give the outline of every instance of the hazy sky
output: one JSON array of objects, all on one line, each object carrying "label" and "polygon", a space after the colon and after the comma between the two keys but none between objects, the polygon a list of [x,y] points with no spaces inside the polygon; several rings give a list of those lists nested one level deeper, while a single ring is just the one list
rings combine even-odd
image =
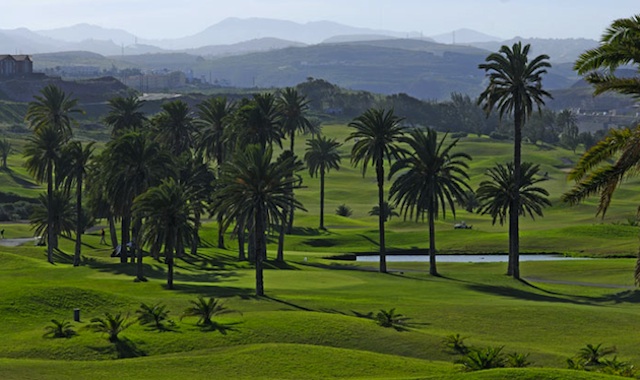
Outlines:
[{"label": "hazy sky", "polygon": [[142,38],[176,38],[194,34],[228,17],[259,17],[281,19],[304,23],[311,21],[329,20],[353,26],[407,32],[422,32],[425,36],[439,34],[465,27],[506,39],[514,37],[567,38],[581,37],[598,39],[604,30],[614,19],[630,17],[640,12],[640,0],[388,0],[140,0],[4,0],[0,17],[0,29],[28,28],[34,30],[48,29],[84,23],[126,30]]}]

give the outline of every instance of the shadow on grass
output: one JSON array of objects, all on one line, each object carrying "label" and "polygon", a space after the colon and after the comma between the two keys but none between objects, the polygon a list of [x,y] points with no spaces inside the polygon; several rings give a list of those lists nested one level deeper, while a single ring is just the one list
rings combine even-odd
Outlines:
[{"label": "shadow on grass", "polygon": [[168,290],[165,282],[161,286],[166,290],[173,292],[177,292],[205,297],[226,298],[235,297],[239,297],[244,300],[257,299],[253,289],[243,288],[213,286],[206,284],[199,285],[179,283],[174,283],[174,287],[173,290]]},{"label": "shadow on grass", "polygon": [[103,355],[113,356],[119,359],[142,357],[148,355],[144,351],[137,346],[134,342],[126,338],[121,338],[117,341],[107,346],[99,347],[88,347]]},{"label": "shadow on grass", "polygon": [[225,336],[229,332],[237,332],[240,330],[233,326],[241,324],[243,322],[228,323],[224,324],[213,321],[209,324],[198,325],[199,330],[205,332],[218,332]]},{"label": "shadow on grass", "polygon": [[33,182],[27,180],[15,174],[15,173],[12,169],[8,168],[4,169],[2,169],[2,171],[7,173],[15,183],[24,188],[29,189],[36,189],[41,187],[37,184]]},{"label": "shadow on grass", "polygon": [[292,233],[289,235],[308,236],[318,236],[328,234],[326,230],[324,231],[321,230],[317,228],[301,227],[293,227],[292,229]]},{"label": "shadow on grass", "polygon": [[579,298],[552,292],[541,289],[522,280],[522,283],[531,288],[547,294],[543,294],[507,286],[501,286],[481,284],[470,284],[465,286],[474,291],[506,297],[524,300],[544,302],[566,303],[570,304],[589,305],[595,306],[594,301],[586,298],[579,299]]},{"label": "shadow on grass", "polygon": [[263,298],[279,303],[283,304],[296,309],[298,310],[307,311],[314,311],[314,310],[286,301],[275,298],[265,295]]}]

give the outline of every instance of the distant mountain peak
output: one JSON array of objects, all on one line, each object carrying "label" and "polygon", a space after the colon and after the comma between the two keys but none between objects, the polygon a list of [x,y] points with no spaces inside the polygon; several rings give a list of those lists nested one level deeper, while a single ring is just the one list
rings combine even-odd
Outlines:
[{"label": "distant mountain peak", "polygon": [[505,39],[493,36],[471,29],[466,28],[462,28],[450,32],[437,35],[431,36],[430,37],[437,42],[441,43],[452,44],[464,44],[480,42],[498,42]]}]

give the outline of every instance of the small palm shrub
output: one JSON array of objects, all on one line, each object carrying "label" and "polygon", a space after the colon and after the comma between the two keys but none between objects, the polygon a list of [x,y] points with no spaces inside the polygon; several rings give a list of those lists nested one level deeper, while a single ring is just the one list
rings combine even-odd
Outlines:
[{"label": "small palm shrub", "polygon": [[463,337],[459,334],[452,334],[445,337],[442,342],[444,346],[451,350],[455,353],[463,355],[467,354],[469,351],[469,347],[467,347],[464,341],[467,337]]},{"label": "small palm shrub", "polygon": [[401,329],[405,327],[407,322],[410,318],[406,317],[401,314],[395,312],[395,307],[387,311],[382,309],[376,314],[374,318],[377,324],[383,327],[392,327],[397,329]]},{"label": "small palm shrub", "polygon": [[106,333],[110,342],[114,343],[119,341],[119,334],[132,325],[136,321],[128,321],[128,316],[123,316],[121,312],[114,315],[108,312],[104,312],[104,317],[98,317],[92,318],[88,327],[95,332]]},{"label": "small palm shrub", "polygon": [[483,349],[472,349],[464,356],[456,362],[462,364],[464,371],[475,371],[488,369],[505,367],[506,361],[504,354],[502,354],[503,345],[499,347],[487,347]]},{"label": "small palm shrub", "polygon": [[193,305],[186,309],[181,317],[181,318],[193,316],[199,318],[197,324],[203,326],[209,326],[213,325],[212,317],[219,315],[230,313],[236,311],[227,309],[220,301],[212,297],[206,300],[202,297],[198,297],[197,301],[189,301]]},{"label": "small palm shrub", "polygon": [[51,325],[45,326],[46,333],[43,335],[47,337],[60,338],[69,338],[77,333],[73,329],[71,323],[67,321],[59,321],[55,319],[51,319]]},{"label": "small palm shrub", "polygon": [[138,319],[139,324],[145,326],[149,326],[157,330],[163,330],[167,328],[164,323],[168,318],[169,312],[170,311],[166,310],[166,305],[158,303],[153,305],[148,305],[142,302],[140,306],[136,313],[138,316],[137,321]]},{"label": "small palm shrub", "polygon": [[627,362],[617,360],[617,356],[612,359],[602,359],[600,372],[612,375],[625,377],[636,378],[638,372],[634,365]]},{"label": "small palm shrub", "polygon": [[530,366],[532,363],[528,361],[529,353],[525,354],[515,352],[507,355],[506,360],[506,366],[514,368],[524,368]]},{"label": "small palm shrub", "polygon": [[348,217],[352,216],[353,212],[351,208],[348,206],[344,204],[341,205],[336,208],[336,209],[335,213],[340,216],[347,217]]},{"label": "small palm shrub", "polygon": [[617,351],[615,347],[602,347],[602,343],[596,345],[588,344],[584,347],[579,350],[577,357],[584,360],[584,365],[588,367],[589,366],[597,366],[601,365],[601,360],[603,357],[616,352]]}]

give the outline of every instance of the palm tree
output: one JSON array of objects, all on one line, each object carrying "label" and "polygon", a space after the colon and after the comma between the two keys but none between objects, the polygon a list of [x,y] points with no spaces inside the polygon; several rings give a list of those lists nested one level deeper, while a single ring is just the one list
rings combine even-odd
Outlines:
[{"label": "palm tree", "polygon": [[[548,179],[544,177],[538,177],[539,166],[525,161],[522,165],[520,181],[515,181],[515,173],[514,164],[510,162],[506,165],[498,164],[486,172],[489,180],[481,182],[476,193],[480,205],[478,213],[491,215],[493,224],[498,220],[501,225],[507,220],[507,215],[511,215],[515,196],[519,198],[517,214],[524,216],[529,215],[533,220],[536,216],[542,216],[544,207],[552,205],[546,197],[550,194],[543,188],[536,185]],[[518,257],[516,256],[515,266],[518,267]]]},{"label": "palm tree", "polygon": [[[198,132],[199,136],[199,149],[210,159],[215,159],[218,169],[217,173],[219,178],[221,168],[230,147],[230,125],[231,117],[235,109],[235,104],[228,101],[226,97],[217,97],[215,98],[210,98],[202,103],[198,104],[198,118],[195,123],[200,127]],[[218,248],[225,248],[224,240],[223,215],[221,212],[217,217],[218,227]]]},{"label": "palm tree", "polygon": [[[382,109],[369,109],[349,123],[349,127],[356,129],[347,137],[347,141],[355,140],[351,153],[351,162],[355,165],[362,163],[363,178],[370,163],[375,167],[378,190],[378,204],[381,209],[385,201],[384,192],[384,160],[387,159],[390,163],[391,159],[399,157],[398,139],[405,134],[405,128],[400,124],[403,119],[394,115],[393,110],[386,111]],[[380,272],[387,272],[386,259],[384,217],[379,215]]]},{"label": "palm tree", "polygon": [[132,130],[140,130],[147,120],[147,119],[141,109],[144,104],[144,101],[139,99],[136,95],[131,95],[127,97],[115,97],[109,100],[108,104],[110,108],[108,114],[104,117],[104,122],[108,125],[112,127],[111,136],[115,137]]},{"label": "palm tree", "polygon": [[140,240],[140,245],[151,244],[161,241],[164,246],[166,263],[168,267],[167,274],[167,289],[173,289],[174,266],[174,253],[177,246],[192,239],[194,222],[193,215],[193,207],[190,194],[183,184],[176,181],[172,177],[162,181],[160,185],[150,188],[134,200],[133,213],[146,220],[142,230],[142,236]]},{"label": "palm tree", "polygon": [[[511,48],[502,45],[498,53],[491,53],[479,67],[487,73],[489,83],[478,99],[478,103],[482,104],[488,115],[496,107],[501,119],[507,114],[513,115],[514,125],[514,155],[513,159],[514,175],[516,179],[521,178],[521,156],[522,128],[524,124],[531,115],[535,105],[539,112],[544,103],[544,97],[552,98],[550,94],[541,88],[542,75],[547,72],[546,68],[551,67],[548,55],[540,55],[529,61],[528,55],[530,48],[528,44],[523,47],[521,42],[517,42]],[[519,223],[517,210],[519,210],[519,193],[516,193],[512,201],[509,223],[509,263],[508,274],[519,279]]]},{"label": "palm tree", "polygon": [[[159,184],[160,180],[170,175],[175,175],[174,158],[158,143],[153,141],[146,135],[139,132],[128,132],[109,142],[103,154],[102,162],[106,185],[105,190],[107,198],[112,205],[114,210],[122,219],[121,228],[121,262],[126,262],[128,252],[126,245],[130,241],[131,217],[131,210],[134,198],[144,192],[151,186]],[[143,255],[138,244],[138,279],[143,281],[141,261]],[[133,241],[138,241],[135,235]],[[133,223],[138,227],[139,222]],[[139,231],[139,227],[133,230]]]},{"label": "palm tree", "polygon": [[400,139],[401,142],[407,144],[410,149],[405,155],[393,164],[390,171],[390,177],[399,172],[403,172],[393,183],[390,190],[390,195],[395,201],[406,218],[415,216],[416,221],[426,213],[428,217],[429,237],[430,275],[438,275],[436,264],[435,226],[435,220],[441,210],[444,217],[448,206],[455,217],[455,205],[456,199],[464,198],[465,190],[470,188],[466,182],[469,178],[466,172],[468,166],[466,161],[471,160],[470,156],[462,152],[453,153],[452,150],[459,140],[454,140],[445,145],[446,135],[439,141],[435,130],[428,128],[426,134],[419,130],[412,131],[409,136]]},{"label": "palm tree", "polygon": [[[385,200],[383,207],[383,214],[384,220],[385,222],[389,220],[393,217],[397,217],[400,215],[395,211],[395,207],[391,205],[387,202]],[[368,214],[371,216],[379,216],[380,214],[380,209],[378,205],[372,207]]]},{"label": "palm tree", "polygon": [[[60,154],[62,147],[68,139],[66,134],[61,133],[52,125],[43,125],[35,130],[33,135],[29,137],[24,152],[26,159],[25,166],[30,174],[38,181],[47,183],[47,205],[53,205],[54,179],[54,172],[55,164],[60,158]],[[49,263],[53,263],[54,234],[47,234],[47,255]],[[53,225],[54,215],[49,211],[47,231],[53,231]]]},{"label": "palm tree", "polygon": [[201,223],[201,216],[205,209],[205,203],[211,196],[214,187],[214,183],[216,179],[213,170],[209,167],[208,163],[204,161],[202,156],[199,154],[194,157],[189,156],[183,159],[180,172],[180,182],[183,183],[189,192],[194,214],[194,227],[193,238],[191,244],[191,255],[196,255],[198,247],[200,243],[199,235],[199,231]]},{"label": "palm tree", "polygon": [[234,119],[234,127],[238,146],[243,147],[252,144],[257,144],[263,147],[269,146],[275,143],[280,147],[282,137],[281,122],[276,104],[274,95],[270,93],[254,95],[253,99],[240,107],[236,112]]},{"label": "palm tree", "polygon": [[2,161],[2,169],[6,170],[7,168],[8,170],[7,161],[8,157],[13,151],[13,147],[11,143],[8,139],[4,138],[5,139],[0,140],[0,157]]},{"label": "palm tree", "polygon": [[151,120],[157,132],[156,139],[162,144],[168,148],[175,156],[179,156],[193,147],[193,140],[196,130],[194,119],[191,115],[191,112],[187,103],[181,100],[177,100],[161,105],[162,111]]},{"label": "palm tree", "polygon": [[640,14],[635,16],[616,20],[604,32],[598,47],[588,50],[580,56],[574,65],[574,69],[581,75],[585,75],[585,80],[595,86],[594,95],[612,91],[636,97],[640,96],[640,80],[636,77],[619,77],[615,75],[615,70],[622,65],[630,65],[638,66],[640,62],[640,50],[636,44],[640,36]]},{"label": "palm tree", "polygon": [[215,316],[236,312],[227,308],[221,301],[211,297],[207,300],[200,296],[196,301],[191,300],[190,302],[192,305],[185,310],[181,318],[194,316],[199,318],[197,324],[203,326],[210,326],[214,324],[213,317]]},{"label": "palm tree", "polygon": [[69,165],[62,170],[65,171],[65,183],[66,191],[69,192],[72,185],[75,181],[76,187],[76,236],[74,260],[74,266],[79,266],[82,240],[81,239],[82,233],[84,232],[82,203],[83,185],[83,181],[87,174],[87,166],[93,154],[93,142],[88,143],[83,147],[81,142],[77,141],[72,141],[65,146],[62,153],[69,161]]},{"label": "palm tree", "polygon": [[128,316],[123,316],[121,312],[114,315],[108,312],[104,312],[104,317],[98,317],[92,318],[88,327],[95,332],[107,333],[109,342],[114,343],[118,342],[120,333],[132,325],[136,321],[128,321]]},{"label": "palm tree", "polygon": [[[72,98],[55,85],[48,85],[41,90],[39,95],[34,96],[35,100],[29,103],[25,117],[27,121],[34,129],[34,136],[30,138],[25,149],[25,156],[29,158],[25,164],[29,172],[40,182],[47,182],[48,205],[52,205],[53,187],[55,163],[58,159],[60,149],[71,136],[71,125],[73,121],[71,114],[83,111],[76,108],[77,100]],[[49,233],[47,250],[48,262],[53,263],[53,246],[55,236]],[[48,231],[53,231],[53,215],[49,215],[49,224]]]},{"label": "palm tree", "polygon": [[[295,197],[293,193],[293,187],[294,183],[302,184],[302,178],[296,173],[303,170],[304,166],[303,162],[289,150],[284,150],[276,160],[290,163],[289,164],[287,177],[290,187],[288,190],[291,194],[290,199],[292,203]],[[286,232],[291,232],[287,229],[292,226],[289,222],[292,215],[292,207],[290,203],[285,211],[285,217],[282,221],[282,225],[278,226],[279,232],[278,245],[276,261],[283,262],[284,260],[284,241]]]},{"label": "palm tree", "polygon": [[58,248],[58,236],[62,235],[70,237],[73,230],[78,224],[70,194],[59,190],[53,190],[51,196],[41,194],[38,199],[40,203],[33,211],[30,217],[30,224],[34,230],[34,234],[43,238],[47,236],[47,244],[52,247],[52,250]]},{"label": "palm tree", "polygon": [[255,252],[256,287],[256,296],[264,296],[263,269],[263,261],[266,256],[266,241],[265,236],[268,226],[280,225],[286,217],[285,213],[290,204],[299,209],[304,209],[298,200],[294,200],[290,188],[300,188],[300,182],[288,175],[291,170],[293,157],[283,160],[272,162],[272,148],[258,145],[249,145],[243,150],[237,152],[233,159],[223,165],[221,178],[219,180],[219,189],[216,191],[212,209],[216,210],[223,209],[228,223],[232,220],[236,220],[239,225],[248,227],[251,233]]},{"label": "palm tree", "polygon": [[[306,115],[309,107],[309,102],[304,95],[300,95],[295,88],[288,87],[283,90],[277,100],[277,105],[280,115],[282,129],[284,134],[289,136],[290,142],[290,151],[295,155],[295,136],[297,132],[306,133],[310,133],[314,134],[318,132],[317,126],[308,119]],[[292,206],[290,206],[287,229],[287,233],[292,233],[294,215]]]},{"label": "palm tree", "polygon": [[169,312],[164,304],[157,303],[152,305],[141,303],[139,309],[135,311],[138,316],[138,320],[139,324],[144,326],[149,325],[153,328],[157,330],[162,330],[166,329],[163,321],[168,320]]},{"label": "palm tree", "polygon": [[323,136],[318,136],[306,141],[307,148],[304,159],[309,169],[309,173],[311,177],[315,177],[319,175],[320,179],[320,220],[319,229],[324,230],[324,210],[325,188],[325,174],[332,169],[339,170],[339,166],[341,159],[339,149],[342,145],[334,139],[330,139]]},{"label": "palm tree", "polygon": [[73,329],[71,323],[67,321],[59,321],[55,319],[51,319],[51,325],[45,326],[46,333],[43,335],[50,336],[54,338],[69,338],[77,334]]},{"label": "palm tree", "polygon": [[51,126],[57,131],[65,135],[71,135],[71,126],[73,119],[71,114],[76,113],[83,113],[80,109],[76,108],[78,100],[68,95],[56,85],[50,84],[40,90],[40,95],[33,96],[35,100],[29,103],[25,117],[29,124],[36,130],[46,126]]}]

